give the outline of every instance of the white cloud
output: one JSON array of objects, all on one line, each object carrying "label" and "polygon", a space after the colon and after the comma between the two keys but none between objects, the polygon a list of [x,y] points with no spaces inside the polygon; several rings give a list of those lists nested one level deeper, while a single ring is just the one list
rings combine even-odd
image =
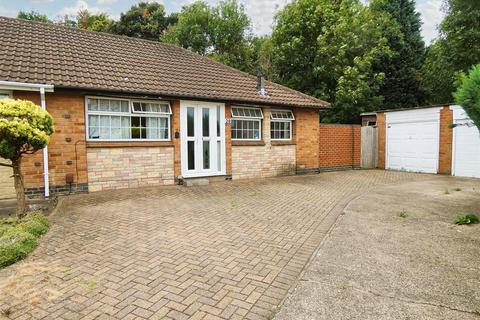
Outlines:
[{"label": "white cloud", "polygon": [[114,4],[118,2],[118,0],[97,0],[96,3],[99,6],[108,6]]},{"label": "white cloud", "polygon": [[254,33],[258,35],[265,35],[271,32],[274,19],[274,15],[287,4],[291,0],[265,0],[261,1],[253,0],[244,0],[243,3],[245,3],[246,10],[252,21],[252,28]]},{"label": "white cloud", "polygon": [[72,6],[67,6],[61,9],[58,13],[59,16],[73,16],[77,15],[79,11],[83,10],[87,10],[92,13],[97,13],[101,11],[98,7],[90,7],[88,3],[84,0],[77,0],[77,2]]},{"label": "white cloud", "polygon": [[445,15],[442,10],[443,0],[427,0],[417,4],[417,10],[421,13],[423,25],[422,26],[422,34],[427,44],[431,43],[438,35],[438,26],[443,19]]}]

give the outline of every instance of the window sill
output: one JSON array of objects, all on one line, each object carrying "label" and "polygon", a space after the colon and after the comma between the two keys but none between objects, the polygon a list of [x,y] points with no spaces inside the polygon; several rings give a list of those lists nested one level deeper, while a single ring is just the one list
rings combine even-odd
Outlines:
[{"label": "window sill", "polygon": [[295,142],[291,140],[285,141],[279,141],[271,140],[271,145],[273,146],[277,146],[292,145],[296,145],[296,143]]},{"label": "window sill", "polygon": [[236,140],[232,140],[232,146],[265,146],[265,142],[261,140],[257,141],[246,141]]},{"label": "window sill", "polygon": [[128,147],[173,147],[174,143],[171,141],[132,141],[114,141],[110,142],[104,141],[99,142],[93,141],[87,141],[86,145],[88,149],[89,148],[105,148]]}]

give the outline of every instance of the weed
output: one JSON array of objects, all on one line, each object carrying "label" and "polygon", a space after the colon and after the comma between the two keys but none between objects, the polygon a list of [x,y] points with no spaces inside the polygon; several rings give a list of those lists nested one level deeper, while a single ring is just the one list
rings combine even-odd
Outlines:
[{"label": "weed", "polygon": [[346,282],[342,282],[339,287],[340,289],[344,289],[344,290],[348,288],[349,286],[350,285]]},{"label": "weed", "polygon": [[462,191],[462,188],[456,187],[458,188],[454,188],[453,190],[458,192]]},{"label": "weed", "polygon": [[450,192],[448,188],[446,187],[444,190],[444,194],[450,194]]},{"label": "weed", "polygon": [[466,225],[479,223],[480,221],[479,217],[473,214],[467,215],[460,214],[455,217],[454,223],[460,225]]},{"label": "weed", "polygon": [[13,311],[9,308],[3,308],[1,309],[0,310],[0,314],[1,314],[6,317],[9,318],[12,312]]},{"label": "weed", "polygon": [[407,218],[408,216],[407,212],[404,208],[399,214],[399,217],[403,218]]}]

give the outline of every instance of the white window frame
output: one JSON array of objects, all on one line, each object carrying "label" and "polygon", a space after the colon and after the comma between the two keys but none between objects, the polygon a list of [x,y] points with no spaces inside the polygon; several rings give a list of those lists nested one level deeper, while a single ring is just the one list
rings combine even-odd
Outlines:
[{"label": "white window frame", "polygon": [[[263,114],[262,109],[258,107],[240,106],[232,106],[231,109],[231,121],[239,120],[242,121],[250,121],[257,122],[259,125],[259,137],[257,138],[252,139],[238,138],[233,138],[232,136],[232,141],[261,141],[262,139],[262,124]],[[237,116],[233,114],[233,109],[255,109],[260,111],[260,117],[246,116]],[[233,132],[233,127],[231,124],[231,132]]]},{"label": "white window frame", "polygon": [[[122,98],[98,96],[85,96],[85,122],[86,128],[85,133],[86,137],[86,141],[99,142],[140,142],[171,141],[171,114],[172,116],[171,106],[168,101],[148,100],[142,100]],[[89,137],[89,115],[119,116],[130,117],[139,117],[162,118],[167,118],[167,126],[168,130],[167,134],[167,138],[163,139],[142,139],[144,138],[136,139],[131,138],[129,139],[95,139]],[[128,101],[129,112],[116,112],[94,111],[88,111],[88,99],[108,100],[124,101]],[[133,109],[133,102],[162,103],[168,103],[170,114],[164,113],[134,112]],[[130,129],[132,128],[130,121]]]},{"label": "white window frame", "polygon": [[[277,123],[281,123],[281,122],[285,123],[289,123],[289,138],[282,138],[284,139],[277,138],[273,138],[272,131],[272,124],[270,127],[270,139],[273,141],[291,141],[293,138],[293,122],[295,118],[292,111],[291,110],[287,110],[277,109],[278,110],[272,109],[270,115],[270,119],[271,123],[275,122]],[[291,117],[292,118],[286,119],[288,118],[274,118],[272,114],[276,112],[281,112],[285,113],[286,112],[290,113]]]},{"label": "white window frame", "polygon": [[[146,114],[167,115],[171,115],[172,113],[171,107],[169,102],[165,101],[161,101],[143,100],[130,100],[130,105],[132,114]],[[166,104],[168,107],[168,112],[164,113],[165,112],[152,112],[140,111],[136,111],[135,112],[133,104],[136,103],[147,103]]]}]

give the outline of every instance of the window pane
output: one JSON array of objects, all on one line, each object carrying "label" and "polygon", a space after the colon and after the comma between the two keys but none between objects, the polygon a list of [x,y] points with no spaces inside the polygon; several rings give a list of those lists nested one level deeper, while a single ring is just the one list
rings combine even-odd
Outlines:
[{"label": "window pane", "polygon": [[97,127],[90,127],[89,130],[89,138],[92,139],[98,139],[100,138],[99,133],[99,128]]},{"label": "window pane", "polygon": [[110,111],[109,108],[109,100],[103,99],[99,99],[99,106],[98,110],[100,111],[104,111],[106,112]]},{"label": "window pane", "polygon": [[210,169],[210,141],[203,141],[203,169]]},{"label": "window pane", "polygon": [[208,137],[210,136],[209,131],[210,127],[209,126],[210,122],[209,121],[209,113],[210,109],[208,108],[202,108],[202,127],[203,137]]},{"label": "window pane", "polygon": [[115,112],[120,112],[121,110],[120,101],[116,100],[110,100],[110,111]]},{"label": "window pane", "polygon": [[261,110],[258,108],[253,108],[237,107],[233,107],[232,110],[232,117],[243,118],[248,118],[259,119],[263,118],[262,115]]},{"label": "window pane", "polygon": [[194,119],[195,109],[192,107],[188,107],[187,110],[187,136],[192,137],[194,137],[195,136],[194,131]]},{"label": "window pane", "polygon": [[188,169],[190,170],[194,170],[195,168],[195,141],[188,141],[187,146],[188,164]]},{"label": "window pane", "polygon": [[89,98],[88,101],[88,110],[91,111],[98,111],[98,101],[97,99],[93,99]]},{"label": "window pane", "polygon": [[222,170],[221,165],[221,142],[219,141],[217,141],[217,171],[221,171]]}]

